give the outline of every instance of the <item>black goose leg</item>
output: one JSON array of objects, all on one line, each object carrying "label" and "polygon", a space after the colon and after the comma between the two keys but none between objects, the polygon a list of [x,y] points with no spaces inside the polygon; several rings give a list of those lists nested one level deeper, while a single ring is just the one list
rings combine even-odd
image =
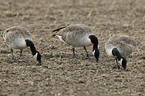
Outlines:
[{"label": "black goose leg", "polygon": [[20,53],[20,55],[18,59],[18,61],[23,61],[25,60],[21,60],[21,58],[23,50],[21,48]]},{"label": "black goose leg", "polygon": [[86,58],[90,58],[90,56],[85,46],[84,45],[84,49],[86,53],[87,53]]},{"label": "black goose leg", "polygon": [[11,49],[12,59],[13,60],[16,62],[17,61],[14,57],[13,53],[13,49]]},{"label": "black goose leg", "polygon": [[73,52],[73,58],[77,58],[78,59],[75,54],[75,48],[72,48]]},{"label": "black goose leg", "polygon": [[120,69],[120,66],[119,66],[117,58],[116,57],[117,69]]}]

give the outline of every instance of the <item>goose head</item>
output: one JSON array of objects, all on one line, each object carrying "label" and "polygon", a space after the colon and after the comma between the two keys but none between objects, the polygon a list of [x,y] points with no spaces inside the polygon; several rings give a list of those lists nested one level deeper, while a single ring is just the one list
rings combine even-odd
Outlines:
[{"label": "goose head", "polygon": [[119,64],[120,66],[121,64],[121,68],[122,66],[125,70],[127,65],[127,60],[123,57],[121,55],[118,49],[117,48],[113,48],[112,53],[113,57],[114,55],[117,60]]},{"label": "goose head", "polygon": [[100,53],[98,47],[98,38],[94,35],[90,35],[89,37],[93,45],[93,55],[95,56],[97,63],[99,60],[99,55]]},{"label": "goose head", "polygon": [[125,69],[126,69],[127,65],[127,60],[123,57],[122,56],[120,60],[118,60],[118,61],[121,66],[122,64],[122,68]]},{"label": "goose head", "polygon": [[99,62],[99,54],[100,54],[98,49],[94,49],[93,52],[94,57],[95,55],[96,61],[97,62]]},{"label": "goose head", "polygon": [[39,63],[41,66],[41,55],[37,50],[36,53],[33,57],[35,58],[33,59],[36,59]]}]

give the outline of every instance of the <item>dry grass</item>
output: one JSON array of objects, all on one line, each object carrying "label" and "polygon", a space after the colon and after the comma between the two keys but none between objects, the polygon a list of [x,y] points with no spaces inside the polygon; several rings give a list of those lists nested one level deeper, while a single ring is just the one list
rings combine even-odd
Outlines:
[{"label": "dry grass", "polygon": [[[11,61],[11,57],[9,48],[3,41],[2,36],[0,39],[1,46],[0,47],[0,96],[24,96],[22,95],[31,96],[41,96],[39,95],[48,96],[89,96],[87,95],[94,96],[141,96],[145,95],[145,78],[144,74],[145,70],[145,62],[143,58],[145,58],[145,11],[144,0],[34,0],[1,0],[0,3],[0,25],[0,29],[1,33],[7,28],[13,26],[23,26],[30,30],[33,35],[33,40],[35,45],[42,55],[42,66],[36,66],[37,62],[33,60],[31,55],[29,49],[25,49],[23,55],[23,59],[26,61],[17,63]],[[85,59],[85,51],[81,48],[77,48],[77,56],[80,57],[80,60],[72,59],[72,52],[70,47],[62,43],[57,39],[51,37],[52,33],[50,32],[55,28],[65,25],[74,24],[78,23],[89,25],[91,27],[95,34],[99,39],[100,49],[101,54],[99,63],[95,63],[95,59]],[[119,34],[117,33],[126,34],[132,36],[141,43],[140,44],[139,47],[127,58],[128,62],[128,66],[126,71],[122,70],[112,70],[113,65],[114,67],[115,62],[112,58],[108,57],[104,49],[104,45],[107,40],[114,34]],[[92,54],[92,48],[91,46],[86,48],[88,49],[90,54]]]}]

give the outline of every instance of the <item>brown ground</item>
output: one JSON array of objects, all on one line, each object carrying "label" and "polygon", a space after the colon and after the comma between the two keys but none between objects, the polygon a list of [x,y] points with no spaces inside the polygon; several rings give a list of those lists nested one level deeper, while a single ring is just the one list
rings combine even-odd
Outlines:
[{"label": "brown ground", "polygon": [[[1,46],[0,47],[0,96],[24,96],[41,96],[39,95],[48,96],[114,96],[141,96],[145,95],[145,55],[145,0],[0,0],[0,31],[3,32],[7,28],[13,26],[23,26],[30,30],[33,35],[33,41],[35,45],[42,55],[42,66],[36,66],[37,62],[33,59],[31,53],[27,47],[23,53],[23,58],[25,62],[14,63],[11,59],[10,50],[4,42],[2,36],[0,39]],[[99,63],[96,63],[94,58],[92,59],[85,59],[85,52],[82,47],[76,49],[78,58],[79,56],[81,60],[72,59],[72,51],[70,47],[66,45],[61,42],[56,38],[51,37],[52,33],[51,30],[60,26],[72,24],[76,24],[78,23],[86,24],[91,27],[95,34],[99,38],[100,50],[101,54]],[[117,33],[127,34],[133,37],[140,42],[139,47],[127,58],[128,62],[128,66],[126,71],[122,70],[113,70],[112,68],[115,64],[115,60],[107,56],[104,49],[104,45],[107,40],[114,34],[119,34]],[[92,56],[92,46],[86,48]],[[14,51],[19,54],[18,50]],[[14,55],[18,56],[17,54]]]}]

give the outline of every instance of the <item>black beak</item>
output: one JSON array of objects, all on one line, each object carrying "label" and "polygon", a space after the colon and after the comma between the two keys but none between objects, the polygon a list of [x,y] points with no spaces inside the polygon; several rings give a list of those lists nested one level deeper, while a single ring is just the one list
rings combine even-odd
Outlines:
[{"label": "black beak", "polygon": [[41,64],[41,60],[38,60],[38,64],[36,64],[40,66]]},{"label": "black beak", "polygon": [[126,70],[126,66],[123,66],[123,69]]}]

